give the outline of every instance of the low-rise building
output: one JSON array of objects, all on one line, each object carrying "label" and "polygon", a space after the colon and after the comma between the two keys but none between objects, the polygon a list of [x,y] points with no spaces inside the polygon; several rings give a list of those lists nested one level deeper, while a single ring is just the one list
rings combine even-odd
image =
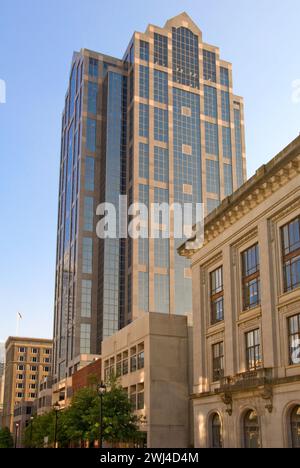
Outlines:
[{"label": "low-rise building", "polygon": [[188,340],[189,330],[187,317],[154,313],[149,313],[138,319],[102,343],[102,372],[103,380],[108,381],[111,374],[118,376],[121,386],[126,390],[135,410],[141,418],[141,431],[145,433],[145,444],[152,448],[177,448],[188,447],[190,443],[189,424],[189,374],[188,370],[189,352]]},{"label": "low-rise building", "polygon": [[8,427],[14,434],[14,416],[15,408],[21,403],[27,404],[32,403],[36,400],[38,391],[39,383],[46,377],[51,374],[52,358],[52,340],[31,338],[9,337],[5,344],[6,352],[5,381],[3,411],[3,426]]},{"label": "low-rise building", "polygon": [[91,386],[96,385],[101,382],[102,374],[101,375],[102,366],[102,362],[100,357],[93,362],[74,373],[72,377],[72,387],[73,395],[80,390],[87,387]]},{"label": "low-rise building", "polygon": [[76,358],[70,362],[69,374],[63,379],[59,381],[54,380],[52,387],[52,406],[58,402],[63,410],[70,405],[73,394],[73,380],[72,376],[85,367],[92,363],[100,357],[99,355],[93,355],[87,354],[85,355],[81,355]]},{"label": "low-rise building", "polygon": [[181,247],[180,254],[192,259],[193,294],[194,354],[194,389],[193,394],[195,446],[199,448],[212,447],[262,447],[267,448],[300,447],[300,136],[265,166],[261,167],[253,177],[206,218],[204,246],[189,250],[190,244]]},{"label": "low-rise building", "polygon": [[47,376],[44,380],[40,382],[39,386],[37,399],[36,402],[36,412],[38,416],[40,416],[49,412],[52,410],[52,380],[51,376]]}]

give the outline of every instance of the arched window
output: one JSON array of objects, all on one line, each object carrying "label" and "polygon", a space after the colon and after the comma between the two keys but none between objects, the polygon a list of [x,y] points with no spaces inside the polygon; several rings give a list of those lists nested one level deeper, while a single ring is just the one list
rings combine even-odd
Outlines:
[{"label": "arched window", "polygon": [[246,413],[244,420],[244,442],[245,448],[261,448],[261,441],[260,426],[257,414],[255,411],[251,410]]},{"label": "arched window", "polygon": [[300,448],[300,406],[296,406],[298,407],[295,407],[291,414],[291,421],[290,419],[291,426],[291,430],[292,448]]},{"label": "arched window", "polygon": [[222,433],[221,421],[219,415],[216,413],[212,416],[211,421],[211,442],[212,448],[214,448],[218,449],[223,448]]}]

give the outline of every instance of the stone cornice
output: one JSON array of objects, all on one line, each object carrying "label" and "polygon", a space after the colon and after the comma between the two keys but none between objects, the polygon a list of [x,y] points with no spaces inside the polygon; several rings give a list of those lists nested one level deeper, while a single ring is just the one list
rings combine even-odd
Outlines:
[{"label": "stone cornice", "polygon": [[[292,180],[300,174],[300,136],[266,165],[262,166],[251,179],[250,179],[232,195],[224,200],[219,207],[214,210],[211,214],[207,216],[204,222],[204,245],[206,245],[217,237],[263,202],[282,187],[286,185]],[[186,244],[183,244],[178,250],[179,254],[190,259],[199,249],[191,250],[186,248]]]}]

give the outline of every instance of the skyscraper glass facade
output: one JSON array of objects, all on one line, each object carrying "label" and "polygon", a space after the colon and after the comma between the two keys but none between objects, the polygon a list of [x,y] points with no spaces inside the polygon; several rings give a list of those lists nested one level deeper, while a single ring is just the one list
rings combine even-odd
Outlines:
[{"label": "skyscraper glass facade", "polygon": [[[174,226],[160,217],[154,220],[156,239],[99,239],[96,234],[96,224],[102,219],[95,213],[100,202],[111,202],[116,208],[116,214],[131,221],[131,216],[119,211],[119,194],[128,195],[128,206],[133,202],[142,202],[149,206],[153,203],[204,203],[206,215],[245,181],[245,155],[242,99],[232,95],[232,76],[231,65],[220,58],[219,49],[203,43],[201,31],[185,13],[168,21],[163,29],[152,25],[145,33],[135,33],[122,60],[85,50],[74,54],[62,122],[61,167],[59,206],[54,337],[54,368],[57,379],[61,379],[71,370],[73,359],[81,353],[99,353],[102,340],[147,311],[176,314],[189,314],[192,309],[191,278],[189,261],[179,256],[176,251],[183,239],[174,239]],[[141,231],[148,234],[147,226],[143,225]],[[165,239],[164,235],[169,228],[170,238]],[[153,220],[150,211],[148,221]]]}]

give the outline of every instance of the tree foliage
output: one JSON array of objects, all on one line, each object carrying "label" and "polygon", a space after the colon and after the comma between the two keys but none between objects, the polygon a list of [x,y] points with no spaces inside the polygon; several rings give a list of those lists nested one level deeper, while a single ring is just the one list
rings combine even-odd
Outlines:
[{"label": "tree foliage", "polygon": [[[75,446],[83,442],[87,442],[92,446],[96,440],[99,440],[100,426],[100,398],[97,392],[97,388],[94,384],[93,386],[79,390],[73,397],[70,405],[67,409],[60,411],[58,415],[57,434],[57,441],[60,447],[65,447],[71,444]],[[103,396],[103,440],[113,445],[119,442],[129,442],[139,440],[141,435],[138,427],[140,420],[135,414],[127,394],[119,384],[113,377],[109,383],[107,391]],[[32,422],[32,429],[29,425],[26,429],[24,442],[27,447],[44,447],[44,438],[47,437],[49,446],[53,446],[55,429],[55,411],[49,413],[35,418]]]},{"label": "tree foliage", "polygon": [[0,448],[13,448],[14,446],[13,436],[12,435],[9,429],[10,428],[5,427],[5,428],[0,429]]}]

